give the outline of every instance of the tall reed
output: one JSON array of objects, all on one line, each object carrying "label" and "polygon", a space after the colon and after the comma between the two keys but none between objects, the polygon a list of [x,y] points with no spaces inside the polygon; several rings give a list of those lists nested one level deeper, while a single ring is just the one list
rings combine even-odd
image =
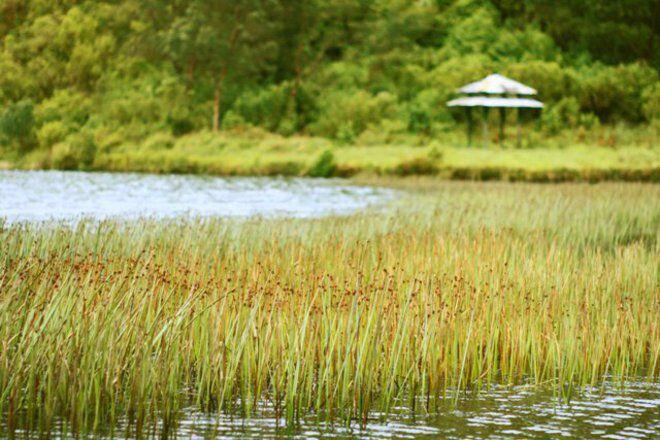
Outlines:
[{"label": "tall reed", "polygon": [[636,184],[538,186],[505,184],[440,183],[429,179],[407,184],[390,208],[353,215],[312,220],[200,220],[82,223],[75,227],[25,225],[0,227],[0,407],[7,428],[46,429],[61,417],[76,431],[94,431],[126,418],[139,430],[156,419],[173,420],[180,409],[190,404],[212,411],[237,411],[249,417],[264,400],[292,424],[303,414],[316,413],[322,419],[365,420],[374,408],[387,412],[394,404],[425,405],[455,389],[477,389],[493,384],[533,383],[567,387],[599,383],[606,375],[622,381],[639,375],[655,381],[660,370],[659,281],[660,187]]}]

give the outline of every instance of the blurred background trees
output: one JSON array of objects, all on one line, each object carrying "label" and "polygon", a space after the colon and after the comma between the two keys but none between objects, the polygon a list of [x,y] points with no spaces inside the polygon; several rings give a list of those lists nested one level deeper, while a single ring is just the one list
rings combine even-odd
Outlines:
[{"label": "blurred background trees", "polygon": [[34,150],[50,151],[63,161],[88,160],[97,151],[107,151],[124,142],[140,142],[154,133],[166,131],[177,137],[192,131],[251,125],[285,135],[298,133],[322,136],[349,142],[372,133],[417,133],[429,137],[455,128],[462,115],[452,113],[443,105],[457,87],[496,71],[536,87],[547,106],[541,126],[548,133],[603,124],[654,125],[659,117],[659,33],[655,20],[660,14],[659,0],[416,0],[188,0],[61,0],[4,0],[0,6],[0,148],[22,154]]}]

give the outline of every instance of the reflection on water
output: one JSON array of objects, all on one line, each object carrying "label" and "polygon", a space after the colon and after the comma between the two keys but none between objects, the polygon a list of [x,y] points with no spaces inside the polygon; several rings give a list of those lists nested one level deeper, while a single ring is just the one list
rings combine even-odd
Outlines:
[{"label": "reflection on water", "polygon": [[[248,419],[227,415],[207,414],[192,410],[183,411],[173,427],[165,432],[161,423],[142,432],[144,437],[164,437],[188,439],[231,438],[334,438],[342,439],[401,438],[446,438],[450,439],[513,438],[594,438],[625,439],[660,438],[660,383],[628,383],[623,390],[609,384],[604,388],[585,389],[568,404],[559,402],[550,392],[527,387],[499,388],[476,395],[462,396],[454,406],[450,397],[440,402],[432,414],[414,415],[404,408],[398,408],[387,417],[374,413],[366,425],[353,422],[350,426],[320,422],[313,416],[306,417],[297,427],[286,427],[283,419],[276,417],[272,407],[266,406],[259,409],[259,415]],[[135,437],[136,433],[120,424],[110,432],[105,432],[101,437]],[[19,437],[39,437],[44,433],[19,431]],[[60,429],[49,434],[55,437],[71,437]]]},{"label": "reflection on water", "polygon": [[660,383],[628,383],[625,390],[609,385],[603,388],[587,388],[568,403],[562,403],[550,393],[522,387],[511,390],[501,389],[462,401],[454,411],[441,411],[433,420],[433,424],[441,428],[444,437],[453,438],[591,438],[599,437],[616,439],[629,438],[658,438],[660,434]]},{"label": "reflection on water", "polygon": [[60,220],[68,221],[83,217],[95,219],[117,218],[128,219],[143,217],[165,218],[184,215],[229,217],[264,216],[310,217],[333,213],[347,213],[384,200],[391,194],[388,190],[342,185],[318,179],[242,178],[225,178],[173,175],[168,176],[124,173],[96,173],[49,171],[0,171],[0,217],[8,222],[27,221]]}]

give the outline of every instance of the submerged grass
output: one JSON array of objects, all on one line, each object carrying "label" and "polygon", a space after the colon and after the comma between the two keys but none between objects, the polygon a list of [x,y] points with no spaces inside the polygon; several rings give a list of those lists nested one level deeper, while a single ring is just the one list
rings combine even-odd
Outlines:
[{"label": "submerged grass", "polygon": [[126,223],[82,223],[75,227],[0,226],[0,409],[9,430],[24,427],[46,429],[61,417],[75,430],[92,431],[124,419],[139,431],[158,417],[168,423],[183,406],[194,404],[205,410],[237,411],[250,416],[264,400],[291,423],[310,411],[326,419],[365,420],[373,409],[387,412],[396,401],[415,405],[416,397],[434,398],[455,389],[477,389],[493,384],[553,384],[559,389],[600,382],[605,376],[619,380],[642,375],[655,382],[660,371],[659,282],[660,187],[640,184],[558,185],[443,183],[433,179],[395,180],[402,190],[402,199],[384,211],[312,220],[212,220]]}]

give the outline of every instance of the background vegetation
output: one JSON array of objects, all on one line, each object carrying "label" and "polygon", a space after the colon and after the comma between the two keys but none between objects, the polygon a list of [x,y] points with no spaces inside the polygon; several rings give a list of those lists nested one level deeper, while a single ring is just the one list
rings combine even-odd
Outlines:
[{"label": "background vegetation", "polygon": [[[528,121],[523,146],[553,149],[582,144],[596,148],[655,147],[660,122],[659,33],[652,20],[660,14],[658,1],[510,0],[209,0],[61,0],[4,0],[0,6],[0,154],[5,166],[52,167],[69,169],[116,168],[124,160],[126,170],[144,168],[130,153],[156,164],[187,135],[187,155],[217,155],[213,171],[228,169],[220,143],[209,132],[222,130],[235,140],[234,162],[248,156],[241,169],[266,174],[280,167],[283,174],[313,173],[306,164],[320,157],[327,145],[310,154],[287,140],[293,135],[307,139],[306,146],[328,141],[338,157],[342,145],[400,145],[417,158],[414,147],[436,141],[442,146],[459,146],[465,142],[459,129],[464,115],[444,107],[456,87],[496,71],[536,87],[547,106],[539,122]],[[265,155],[264,162],[278,162],[277,153],[286,150],[309,157],[293,166],[255,167],[251,157]],[[279,140],[278,149],[247,151],[255,144],[245,131]],[[641,161],[637,166],[657,167],[657,148],[650,163]],[[157,171],[176,171],[164,165]]]}]

